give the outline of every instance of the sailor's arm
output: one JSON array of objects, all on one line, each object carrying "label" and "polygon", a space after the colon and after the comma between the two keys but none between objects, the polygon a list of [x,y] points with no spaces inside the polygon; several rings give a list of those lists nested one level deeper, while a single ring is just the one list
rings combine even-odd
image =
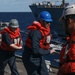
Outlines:
[{"label": "sailor's arm", "polygon": [[54,50],[52,49],[45,50],[45,49],[40,48],[39,44],[40,46],[40,41],[41,37],[42,37],[40,32],[38,31],[34,31],[31,33],[32,39],[32,49],[34,54],[43,55],[49,54],[54,52]]}]

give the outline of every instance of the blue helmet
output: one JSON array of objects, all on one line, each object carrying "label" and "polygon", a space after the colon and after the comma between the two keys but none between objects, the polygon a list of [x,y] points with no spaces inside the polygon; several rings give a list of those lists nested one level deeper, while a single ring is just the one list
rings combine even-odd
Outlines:
[{"label": "blue helmet", "polygon": [[39,19],[43,20],[47,22],[52,22],[53,21],[51,17],[51,14],[49,12],[45,11],[44,11],[40,13],[39,18]]}]

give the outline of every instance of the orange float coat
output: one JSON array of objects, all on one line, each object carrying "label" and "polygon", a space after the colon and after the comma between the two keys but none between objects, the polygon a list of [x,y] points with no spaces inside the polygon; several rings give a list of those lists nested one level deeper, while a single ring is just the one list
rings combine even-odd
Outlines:
[{"label": "orange float coat", "polygon": [[[46,41],[48,36],[49,37],[50,37],[51,40],[50,29],[50,27],[48,28],[43,27],[40,22],[34,21],[31,26],[30,26],[26,29],[30,30],[30,32],[33,30],[39,30],[40,31],[42,35],[42,39],[40,41],[40,48],[47,49],[51,48],[50,47],[50,42],[47,43]],[[26,43],[26,45],[30,48],[32,48],[31,40],[28,36]]]},{"label": "orange float coat", "polygon": [[[4,33],[8,33],[12,41],[12,43],[16,45],[17,46],[21,46],[22,44],[22,39],[20,33],[20,29],[18,27],[15,32],[13,32],[9,29],[11,28],[5,28],[4,31]],[[15,50],[9,46],[3,41],[2,42],[0,46],[1,49],[8,51],[10,51]]]},{"label": "orange float coat", "polygon": [[74,31],[71,36],[67,45],[64,47],[63,48],[61,51],[60,56],[60,63],[62,63],[62,64],[59,69],[59,74],[57,75],[65,75],[67,73],[71,73],[75,72],[75,31]]}]

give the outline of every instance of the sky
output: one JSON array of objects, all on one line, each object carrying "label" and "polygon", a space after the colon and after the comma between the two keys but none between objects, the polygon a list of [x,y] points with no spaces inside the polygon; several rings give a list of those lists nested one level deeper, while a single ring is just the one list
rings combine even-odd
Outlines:
[{"label": "sky", "polygon": [[[0,1],[0,12],[30,12],[31,10],[29,7],[29,5],[35,2],[39,2],[38,1],[40,2],[41,1],[41,2],[46,0],[1,0]],[[62,0],[47,0],[55,3],[57,1],[59,1],[60,4]],[[65,1],[70,3],[71,3],[71,4],[75,2],[75,0],[67,0]]]}]

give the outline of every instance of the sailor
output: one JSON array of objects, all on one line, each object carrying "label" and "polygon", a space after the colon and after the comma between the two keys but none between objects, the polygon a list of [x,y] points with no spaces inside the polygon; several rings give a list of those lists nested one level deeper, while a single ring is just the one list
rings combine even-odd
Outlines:
[{"label": "sailor", "polygon": [[67,43],[62,49],[60,53],[60,64],[61,64],[59,68],[58,75],[75,75],[75,4],[71,4],[73,5],[69,5],[64,8],[62,16],[60,19],[60,20],[64,25],[65,31],[68,36],[67,39]]},{"label": "sailor", "polygon": [[2,34],[2,41],[0,47],[0,75],[4,75],[4,70],[6,65],[8,64],[10,68],[11,72],[11,75],[19,75],[19,74],[16,67],[15,58],[15,51],[23,49],[22,48],[22,40],[19,27],[18,21],[15,19],[11,19],[9,23],[9,27],[4,28],[4,30]]},{"label": "sailor", "polygon": [[47,69],[44,58],[44,55],[47,55],[52,53],[56,51],[54,49],[50,47],[50,41],[51,37],[50,32],[50,26],[52,21],[53,21],[51,17],[51,14],[47,11],[42,11],[39,15],[39,21],[33,21],[31,25],[27,27],[29,28],[26,29],[30,30],[29,34],[25,43],[24,50],[22,57],[23,63],[28,74],[29,75],[49,75]]}]

